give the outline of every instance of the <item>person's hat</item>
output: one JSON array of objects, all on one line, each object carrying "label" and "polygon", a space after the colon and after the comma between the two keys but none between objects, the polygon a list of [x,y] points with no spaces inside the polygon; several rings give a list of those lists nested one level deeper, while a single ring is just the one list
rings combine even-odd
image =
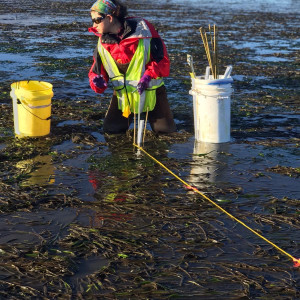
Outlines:
[{"label": "person's hat", "polygon": [[98,0],[92,5],[91,10],[91,11],[95,11],[102,14],[111,14],[116,10],[117,6],[110,0]]}]

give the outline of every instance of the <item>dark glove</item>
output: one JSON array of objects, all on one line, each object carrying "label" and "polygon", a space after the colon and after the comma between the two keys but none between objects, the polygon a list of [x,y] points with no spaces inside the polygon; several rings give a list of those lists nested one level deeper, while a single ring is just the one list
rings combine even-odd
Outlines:
[{"label": "dark glove", "polygon": [[96,75],[92,80],[93,84],[97,87],[99,88],[103,88],[107,86],[107,84],[105,80],[102,75]]},{"label": "dark glove", "polygon": [[149,75],[145,75],[145,73],[140,80],[137,86],[138,93],[141,95],[144,91],[146,89],[149,87],[149,84],[151,80],[151,77]]}]

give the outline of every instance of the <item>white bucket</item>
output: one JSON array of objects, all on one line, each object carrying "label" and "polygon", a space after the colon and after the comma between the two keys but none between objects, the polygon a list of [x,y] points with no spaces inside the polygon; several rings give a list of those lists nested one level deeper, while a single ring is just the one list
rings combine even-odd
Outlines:
[{"label": "white bucket", "polygon": [[192,79],[192,88],[189,92],[193,97],[194,122],[195,140],[210,143],[224,143],[230,141],[230,122],[231,116],[230,112],[231,106],[231,95],[232,91],[231,84],[234,80],[229,76],[224,79],[224,75],[220,75],[218,79],[213,79],[211,74],[207,80],[205,76],[198,76]]}]

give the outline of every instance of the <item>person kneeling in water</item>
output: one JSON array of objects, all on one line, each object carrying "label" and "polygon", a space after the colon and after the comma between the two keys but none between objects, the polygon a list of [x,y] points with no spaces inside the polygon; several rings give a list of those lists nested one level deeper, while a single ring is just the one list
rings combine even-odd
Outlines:
[{"label": "person kneeling in water", "polygon": [[103,129],[105,133],[122,133],[127,131],[133,118],[131,113],[149,112],[149,122],[153,131],[157,133],[170,133],[176,131],[176,126],[168,103],[166,89],[162,78],[169,76],[170,64],[165,44],[152,24],[143,18],[135,17],[127,17],[127,7],[116,0],[98,0],[92,6],[90,11],[93,25],[89,30],[99,37],[98,43],[94,52],[94,61],[89,73],[90,86],[97,93],[103,93],[107,87],[108,81],[111,81],[114,91],[109,107],[104,120]]}]

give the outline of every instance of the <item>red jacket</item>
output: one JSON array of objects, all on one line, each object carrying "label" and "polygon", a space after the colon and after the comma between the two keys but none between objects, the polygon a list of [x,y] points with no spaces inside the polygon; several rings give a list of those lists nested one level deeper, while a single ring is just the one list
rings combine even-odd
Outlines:
[{"label": "red jacket", "polygon": [[[101,42],[105,49],[109,51],[115,61],[122,64],[129,64],[137,48],[139,39],[144,38],[151,38],[150,47],[150,60],[148,64],[146,64],[146,69],[145,73],[153,78],[169,76],[170,64],[165,44],[155,29],[153,25],[146,20],[140,18],[130,17],[125,19],[124,30],[119,35],[107,33],[100,35],[93,26],[88,30],[101,38]],[[102,74],[107,83],[109,81],[109,77],[102,64],[98,51],[98,46],[96,46],[94,53],[94,61],[89,73],[89,80],[91,88],[97,93],[103,93],[106,87],[100,89],[94,85],[92,79],[97,75]]]}]

